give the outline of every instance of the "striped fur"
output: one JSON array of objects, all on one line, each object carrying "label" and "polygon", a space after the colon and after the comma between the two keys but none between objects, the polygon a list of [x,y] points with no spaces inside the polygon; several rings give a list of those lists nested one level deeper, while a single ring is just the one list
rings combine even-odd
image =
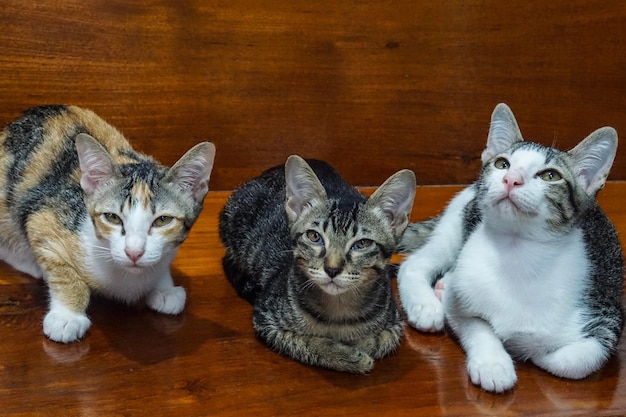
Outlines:
[{"label": "striped fur", "polygon": [[237,291],[254,306],[253,324],[259,338],[275,351],[309,365],[356,373],[364,373],[371,370],[374,361],[395,351],[403,333],[402,321],[393,297],[387,267],[398,238],[407,225],[415,191],[415,176],[410,170],[400,171],[390,178],[368,199],[346,184],[336,171],[321,161],[306,161],[296,156],[291,156],[284,167],[276,167],[249,181],[234,192],[220,216],[220,236],[227,250],[223,263],[226,275]]},{"label": "striped fur", "polygon": [[123,135],[92,112],[78,107],[58,105],[32,108],[4,129],[0,136],[0,257],[15,268],[32,276],[46,279],[50,293],[50,309],[44,321],[44,333],[54,341],[69,342],[82,338],[90,325],[86,312],[92,290],[125,302],[133,302],[145,297],[148,305],[158,311],[175,314],[183,309],[185,298],[184,289],[173,285],[169,268],[178,247],[182,243],[201,210],[215,152],[211,143],[199,144],[182,157],[172,169],[161,165],[151,157],[134,151]]},{"label": "striped fur", "polygon": [[596,194],[604,185],[617,150],[617,135],[613,129],[606,127],[595,131],[573,149],[566,152],[523,140],[513,113],[502,103],[494,110],[487,146],[482,155],[483,167],[477,182],[457,195],[441,215],[424,226],[410,225],[401,246],[414,251],[401,266],[398,273],[399,293],[410,324],[421,331],[440,331],[444,324],[444,317],[466,352],[468,373],[472,382],[489,391],[501,392],[513,387],[517,380],[512,359],[529,360],[559,377],[578,379],[586,376],[602,367],[616,348],[622,332],[624,316],[621,301],[624,269],[621,246],[615,228],[596,202]]}]

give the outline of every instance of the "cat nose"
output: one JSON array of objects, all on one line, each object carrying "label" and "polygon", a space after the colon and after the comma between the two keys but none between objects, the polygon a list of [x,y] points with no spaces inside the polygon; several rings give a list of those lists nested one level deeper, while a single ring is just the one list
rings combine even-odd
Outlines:
[{"label": "cat nose", "polygon": [[128,258],[134,263],[135,263],[141,258],[144,253],[144,249],[133,249],[125,248],[125,252]]},{"label": "cat nose", "polygon": [[331,279],[334,278],[341,273],[342,269],[341,267],[334,267],[326,266],[325,265],[324,270],[326,273]]},{"label": "cat nose", "polygon": [[514,188],[518,186],[524,185],[524,181],[521,174],[518,172],[512,171],[508,171],[503,178],[503,181],[506,186],[507,193],[508,192],[509,192]]}]

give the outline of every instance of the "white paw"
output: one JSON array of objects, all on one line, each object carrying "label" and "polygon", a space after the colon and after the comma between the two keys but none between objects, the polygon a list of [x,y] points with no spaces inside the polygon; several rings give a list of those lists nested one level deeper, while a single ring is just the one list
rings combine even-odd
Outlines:
[{"label": "white paw", "polygon": [[594,339],[588,338],[576,343],[569,344],[545,355],[533,357],[532,360],[535,364],[553,374],[560,377],[572,379],[580,379],[585,377],[601,368],[607,360],[609,356],[607,349]]},{"label": "white paw", "polygon": [[486,391],[501,393],[510,389],[516,384],[517,378],[515,371],[514,364],[511,358],[505,351],[497,352],[487,350],[481,354],[468,357],[467,370],[472,383],[479,386]]},{"label": "white paw", "polygon": [[90,326],[91,322],[86,315],[73,312],[65,307],[55,307],[50,310],[44,318],[43,327],[44,334],[52,340],[63,343],[70,343],[82,338]]},{"label": "white paw", "polygon": [[442,302],[439,300],[431,290],[430,292],[421,296],[419,301],[415,300],[409,303],[405,303],[404,307],[407,315],[407,322],[413,327],[421,331],[428,332],[438,332],[442,330],[444,325],[444,310]]},{"label": "white paw", "polygon": [[184,308],[186,300],[186,293],[183,287],[177,286],[166,290],[155,290],[148,294],[146,301],[147,305],[152,309],[161,313],[175,315],[181,313]]}]

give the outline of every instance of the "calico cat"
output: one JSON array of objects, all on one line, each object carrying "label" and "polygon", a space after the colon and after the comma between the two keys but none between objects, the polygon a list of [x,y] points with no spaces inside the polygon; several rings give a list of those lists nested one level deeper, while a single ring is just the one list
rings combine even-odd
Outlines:
[{"label": "calico cat", "polygon": [[350,186],[325,162],[313,160],[306,161],[296,155],[289,157],[285,165],[270,169],[235,190],[220,215],[219,235],[227,250],[222,262],[227,277],[239,294],[254,306],[253,323],[257,336],[274,351],[309,365],[356,373],[367,373],[372,369],[374,361],[396,351],[403,333],[403,323],[393,296],[387,266],[398,240],[408,223],[415,192],[415,176],[411,170],[399,171],[378,188],[369,199]]},{"label": "calico cat", "polygon": [[570,151],[565,152],[523,140],[514,116],[506,105],[500,104],[494,109],[486,148],[482,154],[483,167],[478,181],[457,195],[440,216],[423,224],[413,224],[408,227],[400,246],[403,251],[415,250],[400,266],[398,280],[401,301],[412,326],[423,331],[440,331],[444,325],[444,318],[466,352],[468,373],[472,382],[487,391],[502,392],[512,388],[517,380],[513,359],[528,360],[558,377],[580,379],[601,368],[616,349],[623,327],[622,291],[623,261],[620,243],[613,225],[595,201],[596,194],[604,185],[616,153],[617,133],[609,126],[595,131]]},{"label": "calico cat", "polygon": [[179,314],[185,306],[186,294],[182,287],[174,286],[170,272],[170,265],[202,208],[215,153],[213,144],[206,142],[192,148],[171,168],[164,167],[152,158],[134,151],[122,134],[89,110],[73,106],[56,105],[32,108],[0,133],[0,258],[18,270],[46,281],[50,296],[50,308],[43,322],[44,333],[54,341],[66,343],[81,339],[91,324],[86,312],[92,290],[109,297],[130,303],[144,298],[150,308],[166,314]]}]

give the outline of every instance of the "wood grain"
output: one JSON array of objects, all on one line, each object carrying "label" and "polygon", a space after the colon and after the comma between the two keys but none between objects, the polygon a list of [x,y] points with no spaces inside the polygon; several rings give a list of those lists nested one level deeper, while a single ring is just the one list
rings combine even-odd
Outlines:
[{"label": "wood grain", "polygon": [[[215,141],[218,153],[211,185],[213,190],[229,190],[270,166],[283,163],[290,154],[327,159],[353,184],[375,186],[401,168],[413,168],[420,184],[467,184],[477,176],[479,155],[484,145],[491,111],[498,102],[506,102],[513,108],[525,138],[568,149],[596,128],[612,124],[620,133],[626,131],[626,44],[623,40],[626,2],[601,0],[505,1],[500,0],[420,2],[412,0],[382,1],[259,1],[150,0],[36,1],[4,0],[0,17],[0,124],[8,123],[29,106],[51,103],[77,104],[94,110],[125,133],[136,146],[170,165],[197,141]],[[626,157],[619,151],[611,179],[626,180]]]},{"label": "wood grain", "polygon": [[[559,380],[531,364],[517,363],[518,385],[513,391],[502,395],[489,394],[472,385],[466,376],[463,351],[447,335],[425,335],[409,329],[397,354],[379,361],[370,375],[358,376],[309,367],[271,352],[254,337],[251,320],[252,308],[236,295],[224,276],[221,267],[222,248],[217,235],[217,217],[228,196],[229,192],[209,192],[203,213],[175,259],[173,274],[176,282],[188,290],[188,306],[178,318],[160,315],[141,306],[127,307],[99,299],[93,301],[88,311],[93,324],[84,340],[68,345],[55,344],[43,336],[41,322],[46,310],[47,292],[43,284],[0,264],[0,394],[2,414],[14,416],[271,416],[282,415],[319,416],[429,416],[527,415],[542,416],[590,415],[626,415],[626,377],[622,363],[626,358],[626,342],[622,340],[617,354],[604,369],[581,381]],[[420,220],[438,213],[459,187],[419,187],[412,220]],[[626,234],[626,216],[623,206],[626,183],[612,182],[600,193],[600,201],[618,228],[623,244]]]}]

